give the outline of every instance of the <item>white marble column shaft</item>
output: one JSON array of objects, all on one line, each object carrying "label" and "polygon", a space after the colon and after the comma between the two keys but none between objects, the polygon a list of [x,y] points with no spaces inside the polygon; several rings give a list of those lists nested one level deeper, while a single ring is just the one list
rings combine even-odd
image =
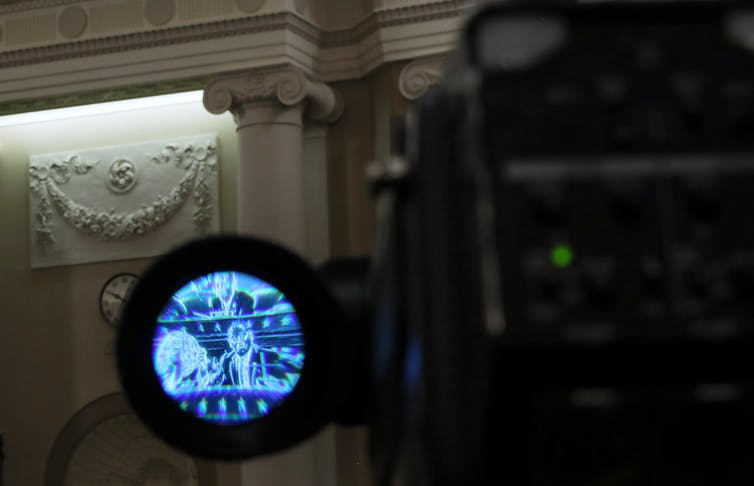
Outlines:
[{"label": "white marble column shaft", "polygon": [[233,112],[237,125],[239,149],[237,202],[238,206],[238,228],[240,233],[275,240],[306,256],[307,248],[304,190],[303,147],[303,117],[322,122],[336,121],[343,109],[339,94],[326,85],[313,80],[295,67],[274,70],[264,70],[221,77],[211,82],[205,90],[204,105],[211,113]]},{"label": "white marble column shaft", "polygon": [[[231,111],[237,124],[239,159],[237,166],[238,231],[242,234],[274,240],[295,251],[305,258],[311,258],[318,245],[307,238],[307,212],[305,196],[304,136],[303,123],[305,118],[321,122],[332,122],[338,119],[342,110],[342,102],[338,93],[322,83],[314,81],[295,67],[242,73],[217,78],[205,88],[204,103],[207,110],[215,114]],[[336,483],[334,432],[329,428],[313,439],[283,452],[255,459],[240,466],[240,484],[259,486],[324,486]]]},{"label": "white marble column shaft", "polygon": [[235,116],[238,124],[239,156],[237,187],[238,229],[240,233],[276,240],[301,253],[306,253],[306,247],[303,193],[303,150],[302,105],[286,107],[275,101],[261,101],[244,105],[235,110]]}]

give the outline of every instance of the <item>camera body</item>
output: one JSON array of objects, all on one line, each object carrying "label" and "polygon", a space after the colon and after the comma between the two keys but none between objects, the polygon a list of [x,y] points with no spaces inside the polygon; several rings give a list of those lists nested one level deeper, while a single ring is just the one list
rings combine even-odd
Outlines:
[{"label": "camera body", "polygon": [[[408,145],[409,177],[394,191],[396,234],[403,235],[392,256],[403,270],[403,387],[394,390],[401,398],[405,439],[396,462],[412,484],[504,483],[523,485],[748,484],[754,480],[752,429],[752,310],[749,301],[754,270],[753,197],[754,61],[746,40],[753,30],[752,10],[741,4],[697,2],[572,5],[501,4],[485,8],[468,22],[461,51],[444,84],[420,104]],[[421,355],[420,378],[412,383],[414,354]]]},{"label": "camera body", "polygon": [[[329,265],[318,276],[299,259],[278,247],[254,240],[218,239],[177,250],[143,277],[128,306],[118,339],[118,361],[124,387],[139,414],[163,438],[196,454],[225,458],[249,457],[290,446],[332,421],[368,424],[375,485],[514,484],[518,486],[654,485],[746,485],[754,483],[754,408],[750,357],[754,342],[750,296],[754,290],[754,66],[751,50],[754,8],[726,2],[523,4],[503,3],[486,6],[467,22],[458,52],[441,84],[420,101],[407,129],[404,156],[372,168],[379,228],[372,261]],[[217,367],[215,384],[201,389],[187,372],[170,385],[209,401],[201,413],[188,414],[164,394],[165,380],[150,353],[188,322],[219,330],[211,340],[197,332],[181,338],[208,359],[232,355],[232,325],[240,319],[256,345],[242,384]],[[204,282],[218,271],[236,271],[248,282],[257,277],[285,298],[287,321],[277,304],[261,308],[258,283],[247,284],[252,300],[242,317],[220,314],[160,321],[168,301],[192,314],[180,290],[189,282]],[[276,370],[297,377],[274,406],[234,412],[234,422],[204,420],[215,402],[239,403],[259,396],[254,380]],[[298,324],[294,341],[278,344],[292,318]],[[264,328],[265,318],[278,319],[279,327]],[[163,367],[182,365],[180,356]]]}]

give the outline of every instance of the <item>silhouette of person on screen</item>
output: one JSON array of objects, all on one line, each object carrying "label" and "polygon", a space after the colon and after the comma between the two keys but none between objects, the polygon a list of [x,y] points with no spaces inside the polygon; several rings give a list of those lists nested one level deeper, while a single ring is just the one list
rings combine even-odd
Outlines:
[{"label": "silhouette of person on screen", "polygon": [[222,356],[222,363],[225,374],[225,382],[244,389],[252,389],[251,374],[251,365],[255,346],[253,333],[251,329],[249,321],[235,320],[228,329],[227,340],[230,349]]}]

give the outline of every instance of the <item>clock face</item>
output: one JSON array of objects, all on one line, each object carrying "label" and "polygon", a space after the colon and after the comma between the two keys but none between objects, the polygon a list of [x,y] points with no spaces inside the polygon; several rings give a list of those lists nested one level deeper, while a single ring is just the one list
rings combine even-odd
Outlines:
[{"label": "clock face", "polygon": [[110,278],[103,287],[100,297],[100,310],[105,320],[112,325],[117,326],[118,324],[126,302],[133,288],[139,280],[137,276],[129,273],[121,273]]}]

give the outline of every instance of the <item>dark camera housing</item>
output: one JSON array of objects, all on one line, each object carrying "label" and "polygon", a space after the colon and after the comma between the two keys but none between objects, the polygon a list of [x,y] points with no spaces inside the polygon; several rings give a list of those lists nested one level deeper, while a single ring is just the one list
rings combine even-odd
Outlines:
[{"label": "dark camera housing", "polygon": [[[743,3],[712,2],[602,3],[575,5],[518,2],[488,7],[469,23],[465,38],[467,64],[457,70],[473,82],[446,94],[465,97],[473,130],[465,142],[470,158],[493,184],[495,256],[506,325],[504,333],[490,338],[491,352],[485,447],[486,480],[526,485],[637,484],[746,484],[754,480],[754,471],[748,458],[754,448],[746,436],[752,425],[752,372],[747,362],[754,345],[746,275],[752,274],[751,247],[754,142],[738,128],[754,115],[750,85],[754,75],[754,57],[740,37],[741,30],[751,32],[751,8]],[[529,32],[511,40],[511,32]]]},{"label": "dark camera housing", "polygon": [[[405,484],[514,484],[520,486],[622,484],[744,485],[754,482],[751,433],[754,428],[754,374],[748,360],[754,345],[750,293],[754,290],[753,175],[754,65],[750,48],[736,40],[737,21],[754,25],[746,3],[691,2],[576,5],[512,2],[482,8],[468,23],[459,54],[443,82],[420,102],[407,133],[405,166],[375,182],[379,235],[372,261],[325,271],[332,293],[309,266],[280,247],[253,239],[219,238],[188,245],[157,263],[134,292],[118,340],[118,361],[123,383],[137,411],[158,434],[189,452],[223,458],[242,458],[281,449],[308,436],[328,422],[369,423],[375,484],[391,484],[399,474]],[[299,383],[286,401],[264,418],[241,425],[215,425],[191,416],[166,397],[150,361],[157,313],[177,288],[201,274],[234,269],[266,279],[286,294],[299,313],[308,357]],[[359,278],[370,271],[369,285]]]}]

